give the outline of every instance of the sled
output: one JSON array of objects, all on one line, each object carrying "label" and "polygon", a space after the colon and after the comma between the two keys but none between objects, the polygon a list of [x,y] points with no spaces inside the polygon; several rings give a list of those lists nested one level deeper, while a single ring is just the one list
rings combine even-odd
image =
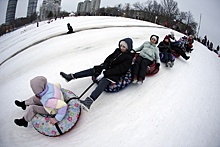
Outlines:
[{"label": "sled", "polygon": [[[157,74],[159,72],[159,68],[156,67],[156,62],[154,59],[153,63],[146,68],[146,76],[151,76]],[[136,59],[139,55],[139,53],[136,53],[135,58],[134,56],[132,64],[134,64],[134,63]]]},{"label": "sled", "polygon": [[179,54],[175,51],[175,50],[171,49],[171,53],[173,54],[175,58],[177,58],[181,55]]},{"label": "sled", "polygon": [[[165,63],[164,58],[164,54],[160,52],[159,54],[160,56],[160,61],[164,63]],[[174,62],[175,61],[175,57],[172,53],[171,55],[172,57],[171,62]]]},{"label": "sled", "polygon": [[46,115],[36,114],[32,120],[31,122],[34,128],[40,133],[46,136],[53,137],[59,136],[64,134],[70,131],[76,124],[79,119],[81,112],[81,108],[76,99],[78,99],[76,95],[72,92],[68,90],[62,88],[61,90],[63,94],[64,98],[64,100],[67,104],[68,106],[66,114],[62,120],[54,125],[50,122],[50,118],[53,116]]},{"label": "sled", "polygon": [[[118,82],[114,83],[113,82],[104,89],[104,91],[109,92],[117,92],[123,89],[129,85],[132,81],[132,77],[131,70],[130,68],[125,75],[121,76]],[[92,78],[93,82],[97,83],[98,85],[98,82],[94,76]]]}]

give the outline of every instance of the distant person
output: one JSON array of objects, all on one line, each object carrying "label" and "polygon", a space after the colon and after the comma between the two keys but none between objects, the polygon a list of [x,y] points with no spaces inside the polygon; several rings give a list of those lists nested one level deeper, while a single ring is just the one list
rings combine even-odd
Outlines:
[{"label": "distant person", "polygon": [[29,125],[28,124],[37,113],[41,114],[50,115],[54,115],[54,117],[50,118],[51,123],[54,124],[60,121],[64,118],[67,109],[67,105],[64,100],[62,92],[59,84],[57,85],[49,83],[45,77],[41,76],[38,76],[30,80],[30,85],[32,89],[32,90],[35,95],[24,101],[21,101],[15,100],[15,105],[22,108],[24,110],[26,110],[27,106],[29,106],[27,113],[20,119],[15,119],[14,121],[16,125],[21,126],[27,127]]},{"label": "distant person", "polygon": [[73,29],[72,27],[69,22],[67,25],[68,30],[67,34],[75,33],[73,31]]},{"label": "distant person", "polygon": [[209,48],[209,50],[213,51],[213,43],[211,41],[208,48]]},{"label": "distant person", "polygon": [[219,44],[216,49],[216,50],[213,51],[217,54],[219,54]]},{"label": "distant person", "polygon": [[156,61],[156,65],[158,69],[160,65],[160,59],[158,46],[157,48],[156,44],[158,43],[159,37],[155,35],[153,35],[150,37],[150,41],[146,41],[139,47],[135,49],[133,49],[137,52],[141,51],[135,62],[133,66],[133,83],[136,84],[134,83],[142,84],[145,79],[147,67],[148,66],[154,63],[153,62],[155,59]]},{"label": "distant person", "polygon": [[202,40],[202,44],[206,46],[207,42],[207,36],[204,36],[204,39]]},{"label": "distant person", "polygon": [[121,40],[120,40],[118,44],[118,48],[111,54],[105,59],[103,64],[99,65],[89,69],[74,73],[67,74],[63,72],[60,72],[60,75],[68,82],[75,79],[87,77],[92,76],[90,77],[95,77],[98,82],[98,86],[95,89],[91,94],[91,95],[84,100],[80,100],[80,105],[88,112],[93,102],[99,97],[106,87],[112,83],[117,83],[121,77],[125,75],[131,67],[133,56],[133,55],[131,51],[133,47],[133,42],[131,38],[126,38]]}]

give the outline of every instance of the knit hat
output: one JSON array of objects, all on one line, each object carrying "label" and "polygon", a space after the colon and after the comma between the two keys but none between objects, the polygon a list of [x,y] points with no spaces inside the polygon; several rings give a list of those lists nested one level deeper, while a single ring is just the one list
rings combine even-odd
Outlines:
[{"label": "knit hat", "polygon": [[33,91],[35,95],[39,95],[46,87],[47,83],[47,79],[45,77],[41,76],[38,76],[36,77],[31,80],[30,81],[30,85],[32,89],[32,91]]},{"label": "knit hat", "polygon": [[120,44],[120,46],[124,46],[127,50],[128,49],[128,45],[125,41],[121,41]]},{"label": "knit hat", "polygon": [[164,39],[164,40],[167,39],[169,40],[169,36],[166,35]]},{"label": "knit hat", "polygon": [[159,36],[155,35],[151,35],[150,40],[153,38],[157,41],[156,42],[155,44],[157,44],[159,39]]},{"label": "knit hat", "polygon": [[152,36],[151,39],[155,39],[157,42],[157,40],[156,36]]},{"label": "knit hat", "polygon": [[174,32],[170,32],[170,35],[174,36]]}]

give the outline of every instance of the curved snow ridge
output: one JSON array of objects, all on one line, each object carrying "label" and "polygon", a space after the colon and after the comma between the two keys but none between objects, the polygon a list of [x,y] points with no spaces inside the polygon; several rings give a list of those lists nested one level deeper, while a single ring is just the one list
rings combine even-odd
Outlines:
[{"label": "curved snow ridge", "polygon": [[[119,27],[146,27],[153,28],[168,29],[168,28],[162,26],[158,26],[144,25],[111,25],[97,26],[93,25],[95,26],[85,27],[87,26],[83,27],[76,28],[74,32],[78,32],[90,30],[97,29],[99,29],[114,28]],[[26,50],[31,47],[41,43],[50,39],[64,35],[67,35],[66,32],[65,33],[61,33],[54,35],[51,36],[51,35],[43,39],[37,41],[17,51],[1,62],[0,65],[1,66],[6,62],[20,53]]]},{"label": "curved snow ridge", "polygon": [[146,27],[155,28],[166,29],[170,29],[162,26],[158,26],[144,25],[112,25],[98,26],[94,26],[96,25],[89,27],[83,27],[77,28],[76,27],[75,32],[86,31],[86,30],[99,29],[111,28],[118,27]]}]

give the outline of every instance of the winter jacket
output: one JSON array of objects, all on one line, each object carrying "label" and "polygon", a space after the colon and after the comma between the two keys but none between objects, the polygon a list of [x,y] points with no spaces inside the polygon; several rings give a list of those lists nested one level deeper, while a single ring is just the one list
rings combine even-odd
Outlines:
[{"label": "winter jacket", "polygon": [[[131,51],[133,47],[133,43],[131,39],[130,38],[126,38],[124,39],[119,41],[119,48],[118,48],[111,54],[106,58],[103,64],[103,69],[105,69],[104,74],[105,77],[110,80],[115,82],[119,82],[118,81],[122,75],[123,76],[131,67],[131,62],[132,64],[133,55],[129,52]],[[127,43],[128,47],[127,52],[121,52],[120,46],[120,42],[122,41],[125,41]]]},{"label": "winter jacket", "polygon": [[171,53],[171,48],[170,43],[164,42],[166,41],[161,41],[158,46],[160,52],[166,52]]},{"label": "winter jacket", "polygon": [[170,42],[173,43],[177,41],[174,36],[173,38],[171,35],[168,35]]},{"label": "winter jacket", "polygon": [[54,115],[55,113],[55,116],[56,120],[61,121],[65,115],[66,114],[67,106],[67,105],[64,100],[63,95],[60,89],[60,86],[55,84],[47,83],[46,87],[43,92],[43,95],[41,96],[41,100],[40,100],[43,105],[45,109],[49,114]]},{"label": "winter jacket", "polygon": [[160,63],[159,50],[157,46],[156,48],[156,45],[151,43],[148,41],[145,42],[139,47],[133,50],[137,51],[136,52],[140,51],[140,54],[138,54],[142,57],[147,59],[151,61],[156,60],[156,63]]}]

